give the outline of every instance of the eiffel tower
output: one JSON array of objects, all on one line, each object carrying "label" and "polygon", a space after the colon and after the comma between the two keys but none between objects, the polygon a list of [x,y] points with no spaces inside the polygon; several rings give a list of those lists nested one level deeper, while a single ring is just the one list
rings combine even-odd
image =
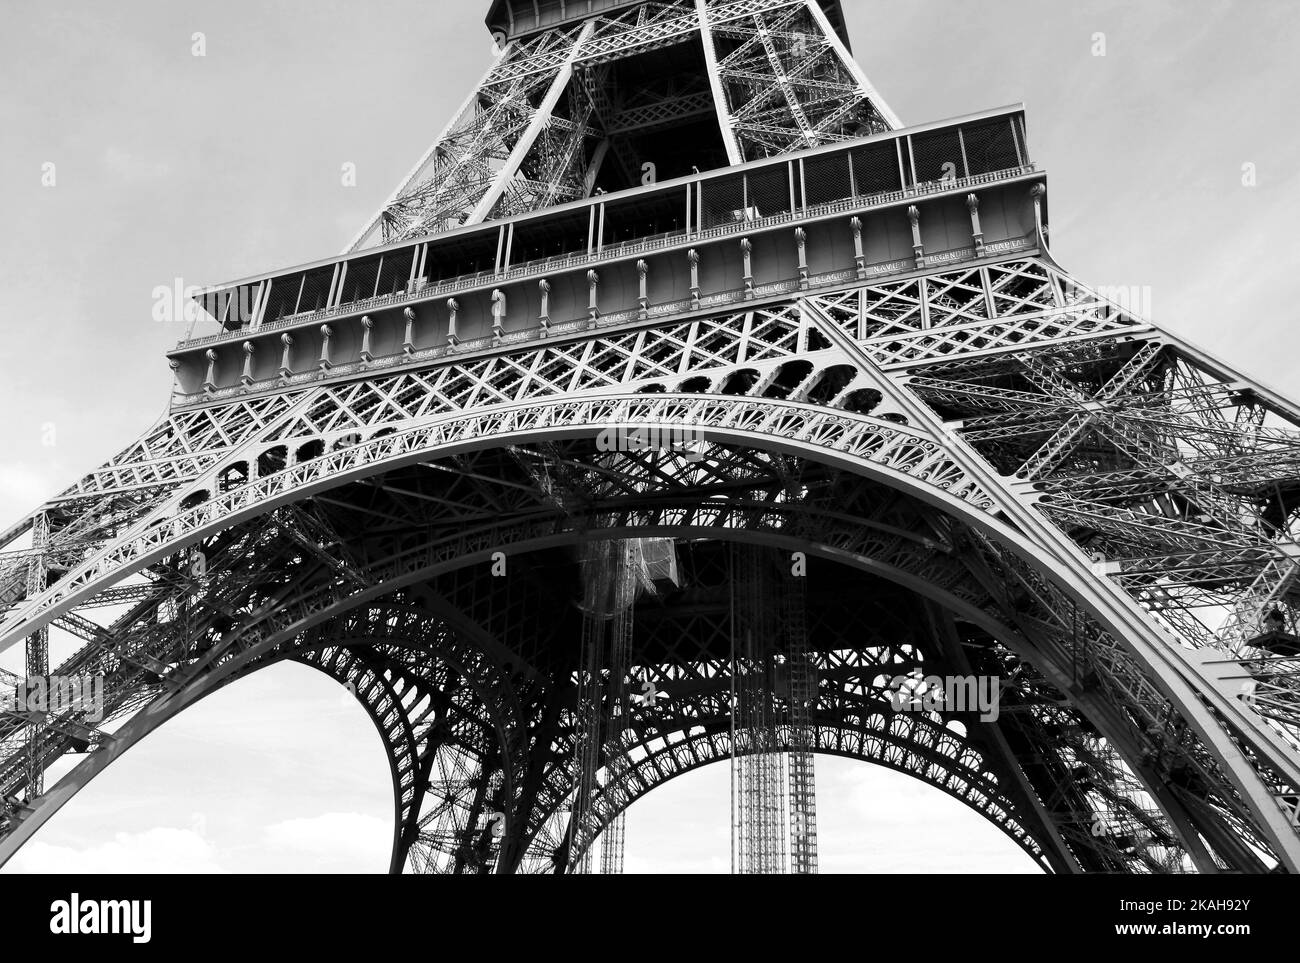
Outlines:
[{"label": "eiffel tower", "polygon": [[[309,665],[349,687],[373,720],[390,757],[395,803],[392,872],[580,872],[602,837],[617,869],[626,807],[658,784],[715,760],[733,763],[741,869],[808,872],[816,861],[811,759],[818,752],[876,763],[922,780],[984,815],[1048,872],[1293,872],[1300,868],[1299,408],[1069,274],[1049,251],[1048,191],[1019,105],[904,128],[853,61],[838,0],[495,0],[486,20],[499,49],[488,71],[424,157],[342,255],[205,289],[195,299],[207,322],[167,355],[176,380],[168,410],[138,441],[4,531],[0,544],[0,649],[23,644],[27,678],[5,676],[18,695],[0,718],[0,863],[91,779],[163,722],[225,685],[285,659]],[[34,707],[27,697],[49,675],[103,678],[104,720],[75,703]],[[961,697],[988,681],[996,712]],[[72,753],[71,769],[47,788],[45,770]],[[51,632],[76,640],[52,665]]]}]

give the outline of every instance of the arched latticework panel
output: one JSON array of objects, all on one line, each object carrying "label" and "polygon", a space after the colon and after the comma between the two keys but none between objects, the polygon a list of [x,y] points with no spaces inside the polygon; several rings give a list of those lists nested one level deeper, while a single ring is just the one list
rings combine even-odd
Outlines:
[{"label": "arched latticework panel", "polygon": [[[970,807],[995,825],[1045,870],[1051,871],[1050,860],[1034,838],[1017,823],[1013,813],[1003,808],[995,787],[974,768],[935,758],[904,739],[896,741],[887,734],[848,733],[837,730],[819,730],[816,752],[876,764],[919,779]],[[666,737],[656,749],[639,762],[625,785],[627,796],[602,795],[598,821],[582,836],[583,845],[593,845],[610,822],[643,796],[673,778],[713,763],[731,759],[731,738],[728,730]],[[557,835],[562,822],[539,840],[539,852]],[[788,751],[792,746],[782,731],[777,751]]]},{"label": "arched latticework panel", "polygon": [[[624,418],[635,404],[659,414],[690,412],[719,426],[698,461],[667,451],[626,452],[612,459],[593,446],[590,427],[575,427],[594,410],[586,401],[518,412],[476,428],[489,433],[448,442],[444,456],[419,448],[429,437],[385,436],[318,459],[346,459],[333,467],[310,463],[217,497],[123,551],[143,565],[191,523],[213,565],[186,598],[189,635],[177,637],[190,655],[160,698],[176,710],[314,627],[379,599],[463,574],[469,608],[516,580],[496,584],[484,573],[497,553],[515,560],[600,534],[748,540],[809,551],[919,594],[1033,662],[1059,699],[1068,699],[1090,722],[1082,742],[1049,736],[1050,712],[1041,709],[1025,732],[1009,726],[998,752],[1018,760],[1050,747],[1052,764],[1020,779],[1064,864],[1099,870],[1148,866],[1149,854],[1091,840],[1083,829],[1104,817],[1152,824],[1161,846],[1175,838],[1196,864],[1259,865],[1240,839],[1268,852],[1251,806],[1200,739],[1214,730],[1185,728],[1159,759],[1143,753],[1151,734],[1139,721],[1117,712],[1104,686],[1071,686],[1061,643],[1081,638],[1090,673],[1134,672],[1094,596],[1069,596],[1057,584],[1065,565],[998,518],[988,489],[929,441],[898,421],[818,413],[797,403],[659,396],[608,401]],[[501,821],[511,821],[496,868],[526,868],[536,853],[525,848],[568,792],[561,773],[573,748],[559,721],[562,692],[564,665],[542,634],[517,631],[518,638],[498,643],[497,662],[528,682],[526,739],[508,744]],[[177,615],[153,601],[118,629],[124,639],[176,632]],[[139,666],[125,660],[116,667],[115,712],[140,698]],[[97,752],[73,781],[89,778],[131,743],[133,719],[120,748]],[[88,593],[98,575],[92,565],[65,588]],[[1171,790],[1157,767],[1172,761],[1185,773]],[[88,645],[85,665],[104,664],[112,650]],[[1104,794],[1080,785],[1080,771],[1113,788]],[[554,576],[536,576],[534,591],[555,591]]]},{"label": "arched latticework panel", "polygon": [[[348,687],[367,711],[382,738],[392,773],[395,802],[395,833],[389,871],[411,870],[424,873],[474,873],[493,869],[499,837],[511,831],[507,804],[523,774],[513,764],[526,757],[527,726],[508,671],[428,606],[414,599],[395,599],[361,608],[319,626],[279,648],[276,655],[316,667]],[[495,813],[502,813],[500,828],[491,823]],[[259,661],[245,672],[264,667]]]},{"label": "arched latticework panel", "polygon": [[[498,722],[493,693],[481,688],[454,660],[481,658],[450,633],[440,633],[431,645],[421,632],[355,640],[341,637],[330,645],[316,642],[335,627],[327,623],[284,656],[321,670],[351,689],[377,727],[393,772],[396,813],[393,871],[472,873],[492,868],[499,847],[491,818],[505,807],[506,790],[498,767],[506,725]],[[817,718],[817,751],[880,764],[913,776],[965,803],[998,826],[1034,859],[1047,866],[1043,848],[1018,821],[1015,807],[975,747],[936,716],[861,714],[858,727],[845,729],[841,701],[828,694]],[[637,798],[676,775],[730,756],[730,732],[716,704],[709,716],[699,701],[670,700],[663,706],[664,723],[638,719],[639,729],[653,738],[628,748],[633,763],[622,786],[606,786],[594,814],[596,831]],[[524,867],[552,869],[547,841],[556,831],[547,819],[534,833]],[[385,604],[366,611],[366,622],[381,624],[414,610]],[[671,730],[672,721],[688,716],[699,720],[689,733]],[[555,794],[559,798],[572,789],[565,783]],[[562,777],[567,770],[556,767],[552,775]]]}]

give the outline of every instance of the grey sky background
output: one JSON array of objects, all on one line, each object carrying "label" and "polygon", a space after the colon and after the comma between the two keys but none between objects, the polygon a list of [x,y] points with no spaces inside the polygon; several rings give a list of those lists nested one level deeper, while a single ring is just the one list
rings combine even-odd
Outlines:
[{"label": "grey sky background", "polygon": [[[0,205],[7,227],[0,242],[0,526],[5,526],[137,437],[164,410],[171,383],[163,354],[185,331],[151,319],[155,286],[212,283],[337,253],[405,175],[490,63],[492,44],[482,22],[488,2],[409,0],[155,0],[2,2],[6,29],[0,35]],[[907,125],[1024,101],[1032,155],[1048,170],[1053,254],[1087,284],[1146,288],[1152,319],[1292,397],[1300,395],[1295,322],[1287,295],[1300,263],[1292,237],[1300,216],[1300,139],[1295,121],[1300,6],[1290,0],[845,0],[854,52],[874,84]],[[221,692],[148,739],[56,816],[7,870],[384,870],[392,816],[391,782],[370,724],[342,691],[308,669],[284,666]],[[998,832],[934,789],[872,767],[819,758],[819,817],[824,870],[1033,871],[1026,857]],[[715,765],[657,790],[630,811],[627,866],[633,870],[727,871],[727,768]],[[193,33],[205,34],[206,56],[192,56]],[[356,164],[356,187],[341,184],[345,163]],[[41,186],[45,163],[55,164],[55,187]],[[1242,185],[1244,164],[1254,164],[1256,186]]]}]

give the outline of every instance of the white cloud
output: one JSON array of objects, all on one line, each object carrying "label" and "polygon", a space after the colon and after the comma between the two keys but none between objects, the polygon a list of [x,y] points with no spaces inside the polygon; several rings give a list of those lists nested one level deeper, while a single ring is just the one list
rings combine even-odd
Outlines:
[{"label": "white cloud", "polygon": [[263,831],[267,847],[292,855],[296,871],[358,872],[386,872],[388,855],[392,844],[393,827],[391,821],[360,813],[333,812],[313,817],[295,818],[270,825]]},{"label": "white cloud", "polygon": [[49,844],[34,840],[24,846],[5,868],[11,873],[64,873],[71,874],[220,873],[225,872],[212,845],[201,835],[193,830],[160,827],[137,833],[117,833],[112,841],[79,848],[71,846]]}]

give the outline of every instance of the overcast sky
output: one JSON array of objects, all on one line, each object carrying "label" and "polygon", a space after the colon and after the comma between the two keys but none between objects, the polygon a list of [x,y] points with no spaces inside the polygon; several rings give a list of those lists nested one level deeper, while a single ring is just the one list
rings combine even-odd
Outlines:
[{"label": "overcast sky", "polygon": [[[491,61],[484,2],[277,0],[50,0],[7,5],[0,41],[0,208],[7,228],[0,236],[0,528],[132,441],[164,409],[171,382],[163,354],[184,332],[150,317],[155,286],[211,283],[334,254],[341,250],[425,149]],[[1300,19],[1292,0],[845,0],[846,16],[857,59],[906,125],[1024,101],[1032,156],[1048,169],[1053,253],[1090,285],[1139,287],[1157,321],[1293,397],[1300,395],[1290,287],[1298,271],[1294,232],[1300,221],[1300,142],[1293,103]],[[383,871],[392,817],[390,779],[376,736],[359,708],[313,670],[283,666],[219,693],[146,740],[56,816],[6,870]],[[823,870],[1034,871],[1025,854],[967,809],[914,780],[862,764],[818,759],[819,821]],[[626,843],[628,870],[727,871],[727,768],[715,765],[658,789],[631,810]],[[344,164],[356,164],[356,186],[341,184]],[[193,56],[195,32],[204,34],[205,56]],[[1253,165],[1255,186],[1243,185],[1243,165]]]}]

